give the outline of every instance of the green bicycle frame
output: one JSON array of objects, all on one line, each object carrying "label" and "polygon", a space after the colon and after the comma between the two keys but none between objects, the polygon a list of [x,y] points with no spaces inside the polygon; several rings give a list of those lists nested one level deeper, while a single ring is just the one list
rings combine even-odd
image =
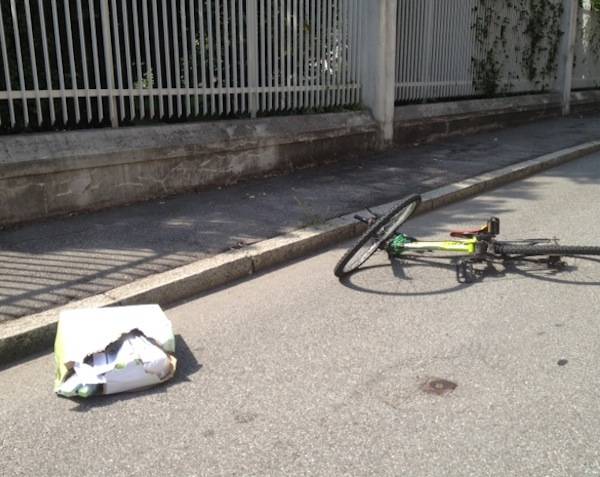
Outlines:
[{"label": "green bicycle frame", "polygon": [[441,251],[459,253],[466,255],[474,255],[476,251],[477,237],[462,240],[448,241],[419,241],[411,238],[403,234],[399,234],[388,244],[388,250],[392,256],[398,257],[407,252],[432,251]]}]

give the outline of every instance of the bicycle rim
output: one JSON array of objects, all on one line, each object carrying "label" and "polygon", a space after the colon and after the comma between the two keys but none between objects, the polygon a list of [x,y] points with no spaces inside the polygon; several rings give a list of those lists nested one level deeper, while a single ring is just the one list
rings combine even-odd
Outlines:
[{"label": "bicycle rim", "polygon": [[415,195],[410,197],[397,206],[388,213],[377,220],[342,257],[337,264],[334,270],[334,274],[340,278],[353,272],[366,262],[395,232],[412,214],[421,201],[421,196]]}]

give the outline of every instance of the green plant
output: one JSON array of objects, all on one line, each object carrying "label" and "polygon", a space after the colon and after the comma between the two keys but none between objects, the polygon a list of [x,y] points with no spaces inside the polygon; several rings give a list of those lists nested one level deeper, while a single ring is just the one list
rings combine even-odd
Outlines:
[{"label": "green plant", "polygon": [[562,3],[556,0],[480,0],[473,12],[473,29],[478,52],[472,58],[474,88],[484,96],[493,96],[503,92],[508,94],[513,88],[513,80],[527,79],[533,90],[543,91],[548,88],[556,75],[558,54],[562,32],[560,27],[563,10]]},{"label": "green plant", "polygon": [[[584,3],[584,0],[579,0],[579,8],[585,12],[589,6],[591,15],[588,16],[581,12],[577,17],[577,39],[576,41],[578,46],[585,45],[585,50],[583,55],[579,56],[576,54],[574,59],[575,65],[588,63],[590,61],[596,61],[600,60],[600,0],[589,0],[589,3]],[[587,20],[584,23],[584,17]]]}]

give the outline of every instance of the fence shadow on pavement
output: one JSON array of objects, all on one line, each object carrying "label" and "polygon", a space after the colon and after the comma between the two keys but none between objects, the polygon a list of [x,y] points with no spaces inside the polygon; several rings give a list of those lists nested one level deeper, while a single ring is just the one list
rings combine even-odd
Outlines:
[{"label": "fence shadow on pavement", "polygon": [[166,383],[144,390],[112,395],[96,396],[87,399],[75,398],[73,400],[76,405],[70,410],[74,412],[87,412],[100,407],[107,407],[119,402],[135,399],[142,399],[147,396],[168,393],[169,389],[181,383],[190,381],[190,376],[201,370],[203,365],[199,362],[181,335],[176,335],[176,347],[177,369],[174,377]]}]

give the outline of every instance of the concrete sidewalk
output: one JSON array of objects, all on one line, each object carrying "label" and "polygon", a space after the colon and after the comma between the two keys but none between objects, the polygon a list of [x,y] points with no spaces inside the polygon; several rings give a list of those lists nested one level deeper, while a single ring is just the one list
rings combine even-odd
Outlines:
[{"label": "concrete sidewalk", "polygon": [[[0,232],[0,329],[15,326],[15,321],[71,302],[111,291],[153,275],[175,269],[232,249],[243,251],[250,245],[308,226],[320,226],[330,219],[368,207],[392,201],[410,193],[423,192],[516,163],[600,139],[600,115],[547,120],[509,129],[456,138],[439,143],[388,152],[359,160],[299,171],[291,175],[252,181],[221,189],[201,192],[85,215],[60,218]],[[350,230],[341,240],[353,234]]]}]

